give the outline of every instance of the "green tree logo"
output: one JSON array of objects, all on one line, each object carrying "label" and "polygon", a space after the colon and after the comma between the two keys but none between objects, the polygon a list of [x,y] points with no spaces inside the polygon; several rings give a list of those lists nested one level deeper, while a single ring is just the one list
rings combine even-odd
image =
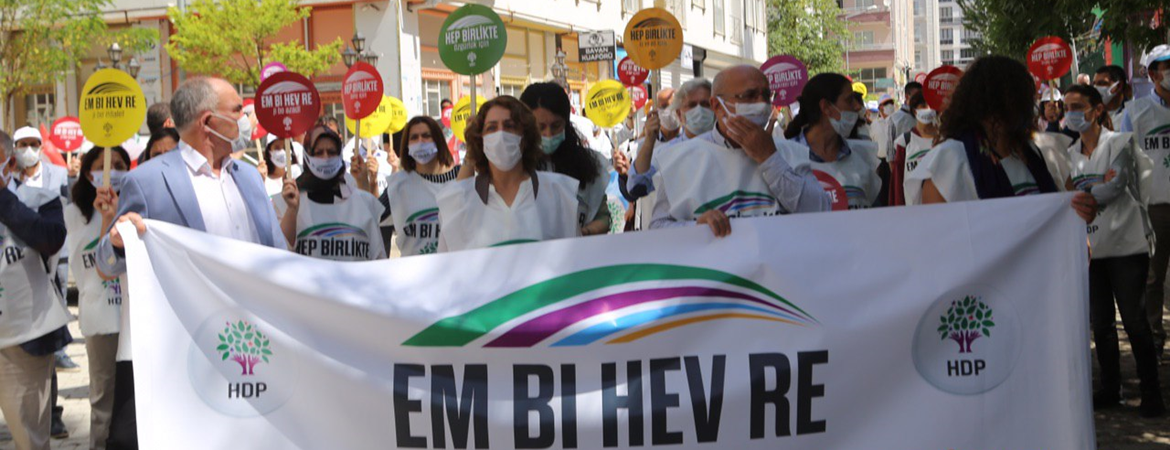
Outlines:
[{"label": "green tree logo", "polygon": [[1170,155],[1168,155],[1162,162],[1165,168],[1170,168]]},{"label": "green tree logo", "polygon": [[250,323],[240,319],[235,325],[226,321],[226,327],[218,336],[220,344],[217,349],[221,354],[221,360],[225,361],[229,358],[239,364],[242,370],[241,375],[254,375],[254,368],[260,361],[267,363],[272,355],[269,339]]},{"label": "green tree logo", "polygon": [[959,344],[960,353],[971,353],[971,343],[982,336],[990,337],[990,329],[995,327],[992,315],[994,311],[976,297],[966,296],[960,301],[953,301],[946,314],[940,317],[940,324],[937,330],[943,340],[950,338]]}]

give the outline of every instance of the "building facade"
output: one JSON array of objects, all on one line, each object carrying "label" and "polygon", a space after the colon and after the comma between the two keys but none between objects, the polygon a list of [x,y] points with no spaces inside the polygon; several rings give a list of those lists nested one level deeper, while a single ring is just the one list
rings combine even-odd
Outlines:
[{"label": "building facade", "polygon": [[938,0],[938,7],[939,35],[938,46],[940,53],[940,62],[944,65],[953,65],[963,69],[976,58],[976,51],[969,43],[979,35],[974,31],[964,26],[963,12],[957,0]]},{"label": "building facade", "polygon": [[939,0],[913,0],[914,24],[913,38],[914,42],[914,74],[927,73],[941,65],[939,37],[940,28],[939,19]]},{"label": "building facade", "polygon": [[892,94],[913,76],[915,44],[914,39],[916,31],[912,0],[837,0],[844,13],[841,17],[849,23],[849,30],[852,35],[852,41],[844,55],[845,69],[855,80],[866,84],[872,101],[884,93]]},{"label": "building facade", "polygon": [[[559,49],[563,52],[573,102],[579,104],[590,84],[599,80],[616,78],[615,61],[579,62],[577,36],[584,31],[614,31],[618,45],[618,60],[625,54],[620,45],[625,25],[636,11],[657,5],[671,10],[683,26],[685,46],[679,59],[660,71],[660,87],[676,86],[695,76],[710,77],[724,68],[743,63],[758,65],[767,59],[765,0],[473,0],[493,8],[507,25],[508,47],[499,65],[474,80],[482,96],[518,95],[528,83],[551,80],[550,70]],[[313,8],[308,18],[285,28],[274,41],[283,42],[298,40],[310,48],[332,42],[339,37],[348,42],[357,31],[366,37],[366,46],[379,56],[377,67],[385,80],[387,94],[402,99],[410,114],[440,115],[439,103],[444,98],[454,101],[470,92],[471,78],[453,73],[442,65],[437,48],[438,32],[447,15],[466,2],[434,0],[329,1],[305,0],[301,4]],[[104,48],[94,48],[91,54],[61,82],[40,86],[14,109],[18,125],[39,125],[64,115],[77,115],[78,92],[101,58],[107,60]],[[182,0],[114,0],[106,16],[111,28],[130,26],[157,29],[163,43],[176,31],[166,17],[167,5],[185,7]],[[161,45],[137,57],[143,66],[138,78],[150,103],[166,100],[187,75],[167,56]],[[312,78],[326,105],[325,113],[341,117],[340,83],[347,68],[339,62],[325,73]],[[241,87],[242,95],[250,97],[250,89]]]}]

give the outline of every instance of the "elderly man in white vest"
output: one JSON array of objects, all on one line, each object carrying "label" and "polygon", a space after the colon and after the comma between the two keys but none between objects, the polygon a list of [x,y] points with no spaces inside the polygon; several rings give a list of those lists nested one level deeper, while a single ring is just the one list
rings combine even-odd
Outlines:
[{"label": "elderly man in white vest", "polygon": [[731,233],[730,218],[761,216],[805,212],[827,211],[831,209],[830,200],[808,167],[791,167],[776,149],[786,146],[800,146],[793,142],[775,138],[764,129],[772,112],[769,84],[764,74],[755,66],[741,65],[721,71],[714,79],[712,104],[716,117],[716,128],[672,147],[670,151],[656,156],[658,171],[654,181],[658,195],[650,228],[685,226],[695,223],[709,226],[716,236],[725,236]]}]

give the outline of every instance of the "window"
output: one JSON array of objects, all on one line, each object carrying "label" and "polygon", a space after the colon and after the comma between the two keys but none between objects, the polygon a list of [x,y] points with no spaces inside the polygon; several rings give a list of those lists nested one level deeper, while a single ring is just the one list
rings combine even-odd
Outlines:
[{"label": "window", "polygon": [[38,129],[42,125],[47,127],[51,125],[54,119],[55,107],[55,94],[46,92],[44,93],[30,94],[26,96],[26,120],[28,125]]},{"label": "window", "polygon": [[977,31],[971,29],[965,28],[962,31],[962,38],[964,42],[970,42],[981,37]]},{"label": "window", "polygon": [[666,8],[679,22],[682,27],[686,26],[686,14],[685,0],[667,0]]},{"label": "window", "polygon": [[854,10],[864,10],[870,7],[875,7],[875,0],[855,0],[854,5]]},{"label": "window", "polygon": [[524,89],[524,86],[520,84],[501,84],[499,91],[499,95],[504,96],[504,95],[511,96],[519,99]]},{"label": "window", "polygon": [[874,31],[859,31],[854,33],[854,48],[861,49],[865,49],[874,46]]},{"label": "window", "polygon": [[961,50],[961,59],[971,59],[975,58],[976,54],[975,49],[971,48],[965,48]]},{"label": "window", "polygon": [[864,68],[860,70],[859,76],[855,78],[855,81],[859,81],[866,85],[868,92],[876,92],[875,86],[876,82],[880,79],[886,78],[887,74],[887,69],[883,67],[881,68]]},{"label": "window", "polygon": [[915,54],[914,58],[915,62],[915,67],[919,67],[920,68],[924,66],[922,56],[922,51],[920,50],[915,50]]},{"label": "window", "polygon": [[919,44],[923,43],[923,39],[922,35],[923,29],[918,27],[915,27],[914,34],[914,40],[915,44]]},{"label": "window", "polygon": [[423,108],[427,115],[433,117],[440,117],[442,113],[441,106],[442,99],[450,99],[453,103],[456,99],[451,98],[451,85],[449,81],[445,80],[433,80],[423,79]]},{"label": "window", "polygon": [[913,7],[913,11],[915,16],[921,16],[925,14],[925,9],[924,0],[914,0]]},{"label": "window", "polygon": [[713,4],[713,10],[714,30],[716,35],[726,35],[725,28],[725,21],[724,0],[712,0]]},{"label": "window", "polygon": [[730,7],[730,23],[731,31],[730,35],[732,43],[742,43],[742,34],[744,29],[743,14],[743,5],[741,0],[732,0]]},{"label": "window", "polygon": [[624,15],[633,15],[641,9],[640,0],[622,0],[622,7]]},{"label": "window", "polygon": [[953,9],[950,7],[940,7],[939,9],[940,23],[945,24],[953,23]]},{"label": "window", "polygon": [[947,65],[954,65],[954,50],[941,50],[941,56],[942,64]]},{"label": "window", "polygon": [[691,0],[691,3],[692,7],[700,8],[701,9],[706,9],[705,0]]},{"label": "window", "polygon": [[744,11],[745,25],[749,28],[755,30],[763,30],[762,21],[763,23],[765,14],[760,0],[745,0],[744,3],[745,13]]},{"label": "window", "polygon": [[954,31],[952,28],[944,28],[940,30],[940,44],[945,45],[950,45],[954,43],[954,37],[953,39]]}]

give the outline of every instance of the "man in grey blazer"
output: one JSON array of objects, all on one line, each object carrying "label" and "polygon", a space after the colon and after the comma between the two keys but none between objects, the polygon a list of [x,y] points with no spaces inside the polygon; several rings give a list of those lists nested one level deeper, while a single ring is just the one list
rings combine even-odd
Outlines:
[{"label": "man in grey blazer", "polygon": [[[259,173],[251,166],[240,164],[230,157],[232,152],[245,148],[250,144],[251,123],[242,113],[244,102],[228,82],[215,78],[192,78],[183,83],[171,99],[172,117],[181,139],[177,148],[151,160],[127,174],[118,193],[106,188],[98,188],[97,202],[116,206],[118,223],[129,221],[135,225],[140,236],[147,231],[143,219],[160,220],[222,236],[283,249],[288,248]],[[129,353],[130,328],[124,314],[116,372],[114,409],[107,449],[137,449],[131,357]],[[115,227],[102,238],[97,251],[98,269],[108,277],[125,273],[123,241]]]}]

